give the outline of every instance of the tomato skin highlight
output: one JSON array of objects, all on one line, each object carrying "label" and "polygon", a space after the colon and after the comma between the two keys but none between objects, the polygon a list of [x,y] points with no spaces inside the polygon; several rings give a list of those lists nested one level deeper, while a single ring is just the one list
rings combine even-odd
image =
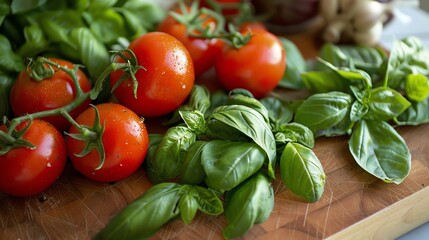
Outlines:
[{"label": "tomato skin highlight", "polygon": [[[135,54],[138,60],[138,64],[144,67],[147,70],[141,69],[136,72],[136,78],[138,82],[137,97],[136,99],[133,94],[133,84],[131,79],[126,79],[115,89],[114,94],[119,102],[133,111],[140,116],[148,117],[165,115],[175,110],[185,101],[192,89],[195,80],[194,69],[191,57],[183,44],[179,40],[168,34],[160,32],[151,32],[137,38],[131,43],[129,47]],[[110,78],[112,87],[123,75],[123,70],[117,70],[111,74]],[[123,62],[123,58],[117,58],[117,62]]]},{"label": "tomato skin highlight", "polygon": [[[56,128],[47,122],[36,118],[22,137],[37,147],[34,149],[23,147],[16,148],[11,150],[0,158],[0,191],[13,196],[31,196],[40,193],[48,188],[59,178],[63,171],[66,163],[66,146],[64,138]],[[18,130],[22,129],[27,123],[25,122],[17,127]],[[6,128],[3,124],[0,129],[7,132]]]},{"label": "tomato skin highlight", "polygon": [[[32,113],[59,108],[64,106],[73,101],[76,95],[76,90],[72,78],[65,72],[61,70],[55,72],[52,77],[39,81],[34,80],[28,75],[26,70],[24,69],[20,74],[12,87],[10,95],[10,101],[12,110],[15,116],[20,116]],[[49,116],[42,119],[50,123],[62,131],[67,130],[70,126],[70,122],[62,116]],[[77,79],[83,92],[87,92],[91,90],[91,84],[84,72],[80,68],[77,72]],[[75,117],[89,106],[90,102],[89,97],[88,100],[70,112],[71,117]],[[74,69],[74,65],[68,61],[60,59],[51,58],[51,60],[70,69]]]},{"label": "tomato skin highlight", "polygon": [[[127,177],[133,173],[140,167],[144,160],[147,152],[148,144],[148,133],[142,119],[129,109],[119,104],[111,103],[103,103],[96,106],[99,113],[101,123],[105,128],[102,138],[105,151],[105,159],[104,164],[101,169],[95,170],[100,164],[99,155],[98,151],[94,149],[88,154],[82,157],[77,157],[75,154],[81,153],[85,146],[85,142],[68,137],[67,140],[67,148],[69,157],[74,167],[81,173],[90,179],[100,182],[111,182],[118,181]],[[95,116],[95,110],[92,108],[88,108],[76,118],[76,122],[81,125],[92,126]],[[76,127],[72,126],[69,131],[70,134],[78,133]]]},{"label": "tomato skin highlight", "polygon": [[262,98],[275,88],[281,80],[286,67],[286,55],[285,51],[277,37],[268,31],[257,29],[252,30],[252,36],[249,42],[241,48],[237,49],[227,45],[223,50],[222,54],[217,60],[215,66],[216,74],[218,79],[224,88],[229,91],[236,88],[243,88],[248,90],[257,98]]},{"label": "tomato skin highlight", "polygon": [[[218,39],[205,39],[195,38],[188,36],[186,26],[176,21],[172,16],[168,16],[159,24],[157,29],[158,31],[167,33],[173,36],[183,43],[183,44],[189,52],[191,56],[193,63],[195,72],[195,76],[197,77],[204,73],[212,67],[213,67],[216,59],[221,53],[223,45],[222,41]],[[209,26],[215,28],[216,23],[213,19],[209,19],[203,23],[205,27]],[[181,13],[180,9],[177,9],[176,12]]]}]

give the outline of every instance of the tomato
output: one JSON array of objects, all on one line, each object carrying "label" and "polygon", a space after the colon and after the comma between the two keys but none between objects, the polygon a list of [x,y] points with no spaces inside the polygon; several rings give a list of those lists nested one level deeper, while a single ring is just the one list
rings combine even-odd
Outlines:
[{"label": "tomato", "polygon": [[[105,152],[105,160],[102,168],[96,170],[100,163],[99,152],[95,149],[83,157],[79,157],[75,155],[81,153],[85,146],[85,142],[71,137],[67,138],[67,150],[70,158],[75,169],[90,179],[101,182],[111,182],[120,180],[129,176],[137,170],[143,162],[147,152],[149,139],[147,131],[142,119],[129,109],[122,105],[114,103],[103,103],[96,106],[98,110],[101,124],[104,125],[104,132],[102,136],[102,141]],[[89,108],[76,117],[76,122],[81,125],[92,126],[95,118],[95,109]],[[72,126],[68,132],[72,134],[78,133],[77,127]]]},{"label": "tomato", "polygon": [[[132,50],[135,54],[139,64],[145,68],[137,71],[136,76],[138,82],[137,95],[136,99],[133,94],[133,86],[131,77],[125,80],[114,90],[114,94],[118,101],[136,113],[141,116],[161,116],[176,110],[187,98],[193,86],[195,77],[193,63],[188,51],[182,43],[174,37],[166,33],[160,32],[151,32],[134,39],[128,48]],[[123,70],[117,70],[111,74],[110,78],[112,86],[123,76]],[[117,58],[117,62],[124,62],[123,58]]]},{"label": "tomato", "polygon": [[231,90],[237,88],[243,88],[248,90],[257,98],[261,98],[274,89],[282,78],[286,67],[286,54],[278,37],[267,31],[263,30],[252,30],[253,35],[248,43],[242,47],[237,49],[229,45],[225,47],[221,55],[217,60],[215,66],[216,74],[219,81],[226,90]]},{"label": "tomato", "polygon": [[[14,148],[4,155],[0,156],[0,191],[15,196],[28,196],[35,195],[43,191],[52,185],[62,173],[66,163],[66,148],[65,141],[61,133],[53,126],[47,122],[39,119],[34,119],[22,138],[32,143],[36,148],[32,149],[25,147]],[[29,122],[25,122],[17,126],[17,130],[22,130]],[[2,125],[0,128],[3,131],[7,131],[6,125]]]},{"label": "tomato", "polygon": [[[220,55],[223,44],[220,39],[206,39],[196,38],[190,37],[187,33],[187,27],[184,25],[176,21],[172,16],[168,16],[161,22],[157,29],[159,31],[167,33],[175,37],[182,42],[189,52],[191,56],[194,66],[195,71],[195,75],[198,76],[202,74],[212,67],[217,57]],[[204,27],[215,28],[216,23],[214,19],[210,18],[204,22]],[[175,12],[182,13],[178,8]],[[201,18],[205,18],[208,16],[202,15]]]},{"label": "tomato", "polygon": [[[13,113],[17,116],[48,110],[55,109],[66,105],[73,101],[76,95],[76,90],[72,78],[65,72],[61,70],[56,71],[54,75],[50,78],[45,79],[41,81],[37,81],[33,79],[28,75],[26,70],[23,70],[19,75],[12,88],[10,94],[10,102]],[[42,119],[47,121],[62,131],[66,130],[71,126],[68,120],[61,116],[49,116]],[[87,77],[82,70],[79,69],[77,73],[77,79],[80,86],[83,91],[86,92],[90,91],[91,85]],[[70,116],[74,117],[87,108],[90,102],[89,98],[87,101],[70,112]],[[74,66],[71,62],[59,59],[49,59],[63,66],[73,70]]]},{"label": "tomato", "polygon": [[[214,2],[218,4],[221,8],[222,9],[221,11],[222,15],[227,16],[233,16],[238,14],[239,13],[239,9],[238,4],[242,3],[241,2],[241,0],[214,0]],[[201,7],[205,7],[210,8],[210,5],[207,0],[201,0]]]}]

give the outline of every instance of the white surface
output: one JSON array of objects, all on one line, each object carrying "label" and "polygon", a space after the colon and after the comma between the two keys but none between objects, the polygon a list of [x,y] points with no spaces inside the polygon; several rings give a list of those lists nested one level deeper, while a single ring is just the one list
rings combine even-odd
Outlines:
[{"label": "white surface", "polygon": [[[419,37],[424,43],[429,50],[429,13],[418,8],[418,4],[414,5],[409,1],[404,1],[408,3],[402,5],[398,4],[394,11],[395,16],[389,24],[385,28],[380,42],[389,49],[395,39],[398,39],[412,35]],[[429,239],[429,222],[424,224],[398,238],[398,240],[424,240]],[[421,2],[425,2],[426,5],[429,5],[429,0],[420,0]]]}]

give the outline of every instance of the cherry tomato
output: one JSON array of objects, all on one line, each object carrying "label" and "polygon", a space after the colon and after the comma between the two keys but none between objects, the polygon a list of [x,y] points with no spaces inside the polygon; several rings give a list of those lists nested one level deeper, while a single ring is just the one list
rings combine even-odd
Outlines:
[{"label": "cherry tomato", "polygon": [[[171,35],[161,32],[150,32],[135,39],[128,48],[134,52],[138,60],[138,64],[145,68],[137,71],[136,76],[138,82],[137,95],[136,99],[133,94],[133,86],[131,78],[125,80],[115,89],[114,94],[119,102],[141,116],[160,116],[171,112],[178,108],[187,98],[193,86],[195,77],[193,63],[188,51],[182,43]],[[123,75],[123,70],[117,70],[111,74],[110,78],[112,87]],[[123,58],[117,58],[117,62],[123,62]]]},{"label": "cherry tomato", "polygon": [[[26,70],[23,70],[20,74],[12,87],[10,95],[10,100],[12,111],[16,116],[20,116],[36,112],[55,109],[66,105],[73,101],[76,95],[76,90],[72,78],[65,72],[61,70],[56,71],[54,75],[50,78],[45,79],[41,81],[37,81],[33,79],[28,75]],[[47,121],[62,131],[66,130],[71,126],[68,120],[61,116],[49,116],[42,119]],[[77,79],[82,91],[87,92],[91,89],[91,85],[84,72],[79,69],[77,73]],[[70,112],[70,116],[74,117],[87,108],[90,102],[89,98],[87,101]],[[75,68],[73,64],[67,61],[59,59],[49,59],[63,66],[71,69]]]},{"label": "cherry tomato", "polygon": [[[198,76],[204,73],[214,65],[216,59],[220,54],[223,46],[222,42],[218,39],[206,39],[196,38],[190,37],[187,33],[187,27],[184,25],[176,21],[172,16],[168,16],[159,25],[157,30],[163,32],[167,33],[175,37],[182,42],[189,52],[191,56],[194,66],[195,71],[195,75]],[[215,28],[216,23],[214,19],[208,18],[204,23],[204,27]],[[178,8],[175,12],[182,13]],[[203,15],[202,18],[206,18],[208,16]]]},{"label": "cherry tomato", "polygon": [[274,89],[282,78],[286,67],[286,54],[278,37],[265,30],[252,30],[253,35],[248,43],[242,47],[237,49],[229,45],[224,48],[222,54],[217,60],[215,66],[217,77],[226,90],[231,90],[237,88],[243,88],[248,90],[257,98],[261,98]]},{"label": "cherry tomato", "polygon": [[[129,176],[137,170],[141,165],[146,155],[148,147],[148,134],[142,119],[129,109],[122,105],[113,103],[103,103],[96,106],[99,113],[100,121],[104,127],[104,132],[102,136],[102,141],[105,152],[105,160],[101,169],[96,170],[100,163],[100,159],[98,151],[94,149],[82,158],[75,155],[81,153],[85,146],[85,142],[71,137],[67,138],[67,147],[68,153],[73,165],[80,173],[93,180],[101,182],[111,182],[120,180]],[[76,117],[76,122],[81,125],[92,126],[95,118],[95,109],[89,108]],[[77,127],[72,126],[68,132],[72,134],[78,133]]]},{"label": "cherry tomato", "polygon": [[[20,147],[12,149],[4,155],[0,156],[0,191],[15,196],[28,196],[35,195],[43,191],[52,185],[62,173],[66,163],[66,148],[65,141],[62,135],[54,126],[43,120],[35,119],[21,138],[32,143],[36,148],[32,149],[27,147]],[[17,126],[17,130],[22,130],[29,122],[25,122]],[[7,131],[6,125],[2,125],[0,128],[3,131]]]}]

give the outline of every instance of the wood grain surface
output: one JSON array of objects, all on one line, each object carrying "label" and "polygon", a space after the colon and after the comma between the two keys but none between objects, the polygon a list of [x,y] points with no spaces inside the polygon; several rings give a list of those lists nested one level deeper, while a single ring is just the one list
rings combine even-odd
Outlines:
[{"label": "wood grain surface", "polygon": [[[407,179],[399,185],[385,183],[368,174],[355,163],[348,149],[348,137],[321,138],[317,139],[314,151],[321,161],[327,175],[325,191],[320,201],[311,204],[298,198],[285,188],[279,179],[273,183],[275,191],[275,206],[270,218],[265,222],[255,226],[241,239],[392,239],[429,220],[429,144],[427,140],[429,132],[429,124],[413,127],[402,127],[398,129],[410,148],[412,156],[412,170]],[[78,173],[68,164],[63,175],[52,187],[39,196],[24,198],[15,198],[0,193],[0,239],[89,239],[105,226],[109,219],[142,194],[151,186],[142,168],[126,180],[109,184],[96,183],[87,179]],[[213,217],[199,214],[190,225],[186,225],[180,220],[173,221],[160,230],[152,239],[222,239],[222,230],[226,223],[224,216]],[[298,45],[306,58],[314,57],[320,44],[317,39],[317,32],[309,32],[288,37]],[[161,130],[158,123],[160,119],[146,119],[150,134]],[[203,78],[198,83],[210,85],[215,83]],[[295,97],[291,92],[287,97]]]}]

